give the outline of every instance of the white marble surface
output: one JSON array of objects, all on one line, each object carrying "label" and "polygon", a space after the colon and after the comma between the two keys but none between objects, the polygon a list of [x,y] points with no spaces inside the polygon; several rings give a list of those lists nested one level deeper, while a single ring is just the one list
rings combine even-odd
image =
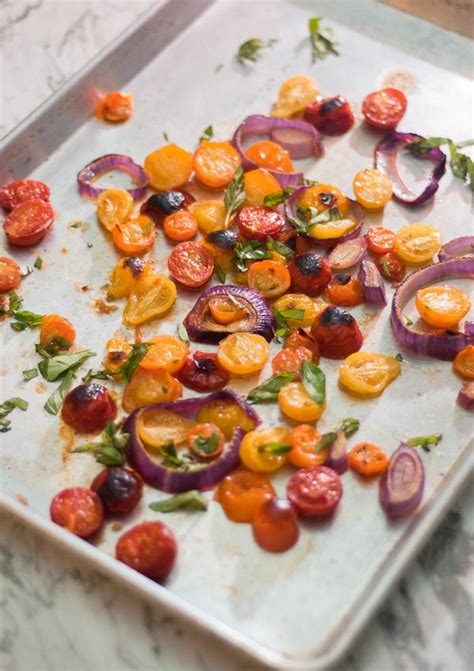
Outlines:
[{"label": "white marble surface", "polygon": [[[80,564],[71,556],[63,556],[36,534],[16,522],[0,515],[0,607],[0,669],[7,671],[113,671],[156,669],[163,671],[234,671],[258,669],[216,641],[192,630],[95,572]],[[467,671],[473,658],[472,627],[474,492],[471,487],[461,498],[400,585],[361,638],[349,657],[338,666],[338,671]],[[2,43],[1,135],[6,132],[38,105],[152,3],[147,1],[0,0],[0,31]]]}]

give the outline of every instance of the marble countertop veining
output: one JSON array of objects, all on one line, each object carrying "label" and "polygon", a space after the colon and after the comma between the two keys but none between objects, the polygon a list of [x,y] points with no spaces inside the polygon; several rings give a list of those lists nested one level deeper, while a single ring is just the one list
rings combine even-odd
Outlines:
[{"label": "marble countertop veining", "polygon": [[[0,518],[0,670],[8,671],[118,671],[158,669],[162,671],[257,671],[261,669],[209,636],[186,627],[182,622],[151,606],[98,572],[80,564],[73,556],[58,554],[57,549],[36,533],[2,514]],[[468,671],[474,656],[472,629],[473,622],[474,544],[474,490],[471,486],[464,493],[393,594],[364,633],[346,660],[338,664],[337,671]],[[147,0],[0,0],[0,33],[2,41],[2,78],[0,134],[4,135],[153,3]]]}]

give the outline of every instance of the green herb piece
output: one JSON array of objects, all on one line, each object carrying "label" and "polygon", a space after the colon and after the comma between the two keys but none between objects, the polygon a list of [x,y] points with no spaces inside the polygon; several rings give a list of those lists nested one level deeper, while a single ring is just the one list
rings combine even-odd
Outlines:
[{"label": "green herb piece", "polygon": [[342,430],[347,438],[348,437],[357,431],[360,426],[360,420],[353,418],[345,418],[340,422],[330,431],[322,435],[320,440],[315,447],[315,451],[319,451],[331,445],[336,440],[338,432]]},{"label": "green herb piece", "polygon": [[177,327],[177,334],[178,338],[187,344],[191,343],[190,342],[190,341],[186,328],[183,323],[179,323]]},{"label": "green herb piece", "polygon": [[34,265],[34,268],[38,269],[38,270],[42,268],[43,265],[43,261],[41,257],[39,256],[38,256],[35,261],[33,265]]},{"label": "green herb piece", "polygon": [[132,349],[126,359],[119,367],[112,371],[106,370],[107,373],[112,373],[115,375],[123,375],[126,381],[129,382],[133,374],[147,353],[149,346],[147,343],[132,343]]},{"label": "green herb piece", "polygon": [[413,325],[414,323],[412,319],[408,318],[406,318],[406,325],[409,326]]},{"label": "green herb piece", "polygon": [[[304,234],[309,234],[313,227],[321,223],[326,223],[332,221],[340,220],[342,217],[338,208],[336,207],[331,208],[320,213],[313,207],[311,207],[306,210],[297,206],[295,216],[289,217],[289,219],[297,232]],[[308,213],[309,215],[309,219],[305,218]]]},{"label": "green herb piece", "polygon": [[408,150],[414,153],[426,153],[432,149],[447,144],[450,155],[450,165],[453,175],[467,183],[470,187],[471,191],[474,191],[474,164],[471,158],[458,150],[474,144],[474,140],[469,140],[457,143],[448,138],[442,137],[429,137],[414,142],[407,145]]},{"label": "green herb piece", "polygon": [[226,279],[226,275],[224,271],[221,266],[217,265],[215,267],[215,272],[218,278],[221,283],[225,283]]},{"label": "green herb piece", "polygon": [[323,60],[327,55],[331,54],[339,56],[339,51],[335,48],[339,45],[332,39],[332,30],[329,28],[321,28],[322,17],[314,17],[309,19],[308,26],[310,35],[309,37],[312,50],[312,63],[314,63],[318,60]]},{"label": "green herb piece", "polygon": [[190,491],[175,495],[164,500],[151,503],[148,507],[154,511],[166,513],[181,509],[201,511],[206,511],[207,509],[208,503],[206,498],[196,490],[190,490]]},{"label": "green herb piece", "polygon": [[272,442],[258,446],[258,452],[261,453],[267,452],[276,455],[282,455],[288,452],[292,449],[292,446],[288,444],[284,444],[276,442]]},{"label": "green herb piece", "polygon": [[205,454],[211,454],[217,450],[219,446],[219,435],[216,431],[210,436],[197,436],[193,441],[193,448],[198,452]]},{"label": "green herb piece", "polygon": [[178,455],[175,444],[171,441],[160,448],[160,453],[163,459],[161,464],[166,467],[188,470],[189,466],[196,463],[192,456],[188,454],[183,454],[181,458]]},{"label": "green herb piece", "polygon": [[402,355],[401,353],[397,353],[395,357],[396,360],[400,362],[402,362],[404,360]]},{"label": "green herb piece", "polygon": [[292,193],[294,189],[294,187],[289,186],[284,188],[281,192],[270,193],[264,197],[264,205],[268,207],[274,207],[284,203]]},{"label": "green herb piece", "polygon": [[27,266],[25,271],[21,272],[20,275],[21,278],[24,279],[30,275],[33,271],[33,269],[28,266]]},{"label": "green herb piece", "polygon": [[301,380],[307,392],[316,403],[321,406],[324,404],[326,397],[326,380],[325,375],[321,369],[315,364],[307,360],[302,362],[300,369]]},{"label": "green herb piece", "polygon": [[10,325],[12,329],[18,332],[24,331],[28,328],[35,328],[40,326],[43,316],[43,315],[34,313],[29,311],[15,311],[11,313],[13,317],[16,321],[11,322]]},{"label": "green herb piece", "polygon": [[43,359],[38,365],[39,371],[44,378],[49,381],[53,381],[68,371],[77,369],[82,363],[92,356],[95,356],[95,352],[88,350],[84,350],[79,352],[71,354],[62,354]]},{"label": "green herb piece", "polygon": [[82,224],[81,222],[76,222],[72,224],[71,223],[70,228],[75,229],[81,228]]},{"label": "green herb piece", "polygon": [[260,242],[256,240],[252,240],[242,243],[240,242],[235,245],[234,250],[234,255],[232,259],[233,265],[241,272],[246,272],[248,269],[246,262],[250,260],[258,260],[270,259],[272,255],[268,248]]},{"label": "green herb piece", "polygon": [[296,374],[289,372],[284,372],[270,377],[261,384],[249,392],[247,398],[247,402],[251,404],[268,403],[273,402],[277,400],[278,393],[282,387],[294,380]]},{"label": "green herb piece", "polygon": [[309,186],[313,186],[319,183],[317,180],[313,180],[303,177],[298,181],[298,185]]},{"label": "green herb piece", "polygon": [[217,73],[222,69],[223,65],[224,64],[218,64],[215,69],[214,72]]},{"label": "green herb piece", "polygon": [[209,125],[203,132],[198,141],[200,143],[204,140],[208,141],[212,138],[214,134],[213,127],[212,125]]},{"label": "green herb piece", "polygon": [[13,397],[0,404],[0,433],[5,433],[11,429],[11,420],[5,418],[12,412],[13,409],[17,408],[23,411],[27,410],[29,405],[27,401],[19,397]]},{"label": "green herb piece", "polygon": [[123,426],[121,422],[114,423],[113,421],[109,421],[101,435],[100,441],[96,443],[87,443],[80,446],[72,451],[74,453],[90,453],[94,455],[96,462],[108,466],[122,466],[125,462],[125,458],[130,436],[122,431]]},{"label": "green herb piece", "polygon": [[337,437],[337,431],[331,431],[322,435],[321,438],[315,447],[315,451],[320,451],[328,447],[334,443]]},{"label": "green herb piece", "polygon": [[286,337],[291,331],[289,326],[287,320],[290,319],[300,320],[304,318],[305,310],[303,309],[290,309],[281,311],[274,307],[272,308],[276,324],[277,324],[278,328],[275,332],[275,336],[279,339]]},{"label": "green herb piece", "polygon": [[93,244],[89,242],[87,244],[87,248],[93,248]]},{"label": "green herb piece", "polygon": [[88,383],[94,379],[106,380],[110,379],[110,374],[106,370],[102,369],[89,369],[88,371],[81,379],[83,383]]},{"label": "green herb piece", "polygon": [[166,131],[163,131],[162,135],[163,135],[164,140],[167,142],[169,142],[169,137]]},{"label": "green herb piece", "polygon": [[224,224],[224,227],[226,227],[233,212],[241,206],[245,200],[244,181],[244,174],[242,166],[240,164],[235,172],[234,176],[228,187],[226,188],[224,196],[224,202],[226,209],[226,216]]},{"label": "green herb piece", "polygon": [[242,65],[246,61],[257,62],[260,50],[273,46],[278,40],[274,38],[270,39],[266,42],[258,38],[253,38],[240,45],[237,55],[237,59]]},{"label": "green herb piece", "polygon": [[28,369],[23,371],[23,381],[27,381],[36,377],[39,375],[37,368],[31,368],[33,369]]},{"label": "green herb piece", "polygon": [[64,399],[69,390],[75,375],[74,370],[70,369],[66,373],[57,389],[50,396],[45,403],[44,408],[49,414],[57,415]]},{"label": "green herb piece", "polygon": [[431,435],[425,436],[420,436],[408,439],[409,440],[405,441],[407,445],[414,447],[420,447],[426,452],[430,452],[432,447],[438,445],[441,440],[442,440],[443,434],[439,433],[436,433]]},{"label": "green herb piece", "polygon": [[21,306],[23,302],[23,299],[16,294],[15,292],[11,292],[9,295],[9,310],[8,308],[9,313],[13,313],[17,311]]},{"label": "green herb piece", "polygon": [[295,254],[293,250],[288,246],[271,238],[267,240],[266,246],[269,251],[275,251],[283,256],[287,259],[291,259]]}]

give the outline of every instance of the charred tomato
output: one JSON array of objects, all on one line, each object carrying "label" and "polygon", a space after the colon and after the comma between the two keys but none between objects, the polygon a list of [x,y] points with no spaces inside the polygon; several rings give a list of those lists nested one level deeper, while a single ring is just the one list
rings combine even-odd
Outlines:
[{"label": "charred tomato", "polygon": [[133,510],[142,496],[143,486],[143,482],[140,476],[132,470],[117,466],[114,466],[103,470],[95,477],[91,485],[91,490],[97,493],[101,500],[106,512],[114,514],[127,514]]},{"label": "charred tomato", "polygon": [[177,375],[182,384],[189,388],[199,392],[208,392],[220,390],[228,384],[229,380],[229,375],[225,369],[221,366],[217,359],[217,355],[213,353],[196,351],[188,357]]},{"label": "charred tomato", "polygon": [[156,225],[162,225],[167,216],[181,209],[185,209],[196,200],[189,192],[182,190],[170,190],[157,193],[153,195],[141,205],[141,213],[149,217],[154,221]]},{"label": "charred tomato", "polygon": [[339,135],[348,131],[354,124],[355,118],[350,105],[346,98],[341,95],[339,95],[314,102],[305,109],[304,119],[322,133],[326,135]]},{"label": "charred tomato", "polygon": [[342,359],[357,351],[361,348],[363,341],[363,337],[357,322],[355,318],[348,312],[340,307],[329,306],[319,315],[315,319],[311,327],[311,333],[314,338],[318,342],[320,354],[324,357],[334,359]]},{"label": "charred tomato", "polygon": [[158,581],[164,581],[168,576],[174,565],[177,552],[177,544],[174,536],[169,528],[160,521],[148,521],[134,526],[120,537],[116,546],[116,558],[130,567],[149,578]]},{"label": "charred tomato", "polygon": [[100,431],[104,429],[108,421],[112,420],[116,417],[117,411],[116,404],[105,387],[96,383],[89,383],[77,386],[67,394],[62,407],[62,417],[66,424],[67,424],[80,433],[92,433]]},{"label": "charred tomato", "polygon": [[314,252],[306,252],[301,254],[297,254],[294,258],[290,260],[287,266],[291,277],[291,290],[299,293],[303,293],[309,296],[319,296],[331,280],[331,272],[329,263]]}]

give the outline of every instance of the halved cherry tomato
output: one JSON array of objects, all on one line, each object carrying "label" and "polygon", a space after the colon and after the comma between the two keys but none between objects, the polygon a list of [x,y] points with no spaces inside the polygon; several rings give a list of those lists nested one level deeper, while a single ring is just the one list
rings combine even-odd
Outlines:
[{"label": "halved cherry tomato", "polygon": [[89,489],[81,487],[71,487],[63,490],[54,496],[50,506],[50,515],[53,522],[63,527],[72,533],[82,538],[88,538],[97,532],[102,525],[104,518],[104,511],[102,502],[98,495],[93,491]]},{"label": "halved cherry tomato", "polygon": [[375,444],[370,442],[361,442],[351,449],[348,454],[348,459],[350,468],[359,474],[365,477],[369,477],[382,474],[386,469],[389,463],[389,459],[385,453]]},{"label": "halved cherry tomato", "polygon": [[205,403],[198,412],[197,421],[201,423],[211,423],[217,426],[224,434],[226,440],[231,440],[235,428],[240,428],[247,432],[252,430],[255,426],[255,421],[249,417],[237,403],[229,399],[224,399]]},{"label": "halved cherry tomato", "polygon": [[219,200],[205,200],[203,201],[197,201],[188,207],[188,211],[192,213],[196,219],[199,230],[203,235],[208,235],[213,232],[225,229],[226,211],[224,202]]},{"label": "halved cherry tomato", "polygon": [[220,428],[213,424],[209,423],[201,423],[195,425],[188,434],[188,445],[192,453],[201,460],[207,461],[216,459],[223,451],[225,442],[225,438]]},{"label": "halved cherry tomato", "polygon": [[289,289],[291,282],[290,274],[287,268],[282,264],[272,260],[266,260],[252,263],[249,270],[247,279],[249,287],[260,293],[266,298],[271,300],[280,297]]},{"label": "halved cherry tomato", "polygon": [[281,411],[291,419],[300,422],[306,422],[315,421],[320,418],[326,407],[325,402],[322,406],[315,402],[306,389],[302,382],[295,381],[283,386],[278,393],[278,401]]},{"label": "halved cherry tomato", "polygon": [[431,261],[434,255],[438,252],[441,247],[441,237],[440,232],[436,227],[426,224],[421,224],[415,223],[402,227],[396,235],[394,245],[394,251],[404,262],[416,264]]},{"label": "halved cherry tomato", "polygon": [[111,282],[107,292],[107,299],[114,300],[128,296],[135,287],[140,279],[146,275],[151,274],[152,270],[152,263],[144,261],[138,257],[134,256],[121,259],[114,268],[111,274]]},{"label": "halved cherry tomato", "polygon": [[343,491],[341,480],[338,474],[330,468],[320,465],[309,468],[301,469],[293,474],[287,485],[287,496],[297,513],[302,516],[315,517],[323,516],[333,512],[341,499]]},{"label": "halved cherry tomato", "polygon": [[187,441],[189,433],[196,425],[195,421],[163,408],[156,408],[142,412],[137,419],[137,429],[139,437],[149,447],[157,448],[158,450],[167,444],[172,443],[176,445],[181,445]]},{"label": "halved cherry tomato", "polygon": [[193,168],[193,158],[191,154],[175,144],[168,144],[153,152],[146,157],[144,163],[144,169],[149,178],[151,187],[159,191],[165,191],[179,188],[185,184],[190,178]]},{"label": "halved cherry tomato", "polygon": [[14,208],[6,218],[3,225],[5,232],[10,243],[19,246],[28,246],[36,244],[43,239],[52,228],[54,217],[54,211],[50,203],[38,198],[26,200],[22,202]]},{"label": "halved cherry tomato", "polygon": [[294,172],[293,164],[289,152],[280,145],[274,142],[267,140],[256,142],[245,150],[245,154],[247,158],[257,164],[259,167],[278,172]]},{"label": "halved cherry tomato", "polygon": [[466,293],[459,289],[444,285],[437,285],[418,290],[416,294],[416,307],[423,320],[433,327],[448,329],[455,327],[466,315],[470,311],[471,303]]},{"label": "halved cherry tomato", "polygon": [[156,233],[154,224],[152,220],[144,215],[139,216],[128,220],[124,223],[116,226],[112,229],[112,236],[115,246],[122,252],[128,255],[144,254],[152,247],[155,240]]},{"label": "halved cherry tomato", "polygon": [[19,179],[8,182],[0,190],[0,205],[7,210],[11,210],[27,200],[34,200],[38,199],[49,202],[50,192],[49,186],[39,180]]},{"label": "halved cherry tomato", "polygon": [[182,190],[168,190],[162,192],[156,193],[151,196],[141,205],[140,210],[141,214],[148,216],[154,221],[155,225],[162,225],[167,216],[181,209],[187,209],[195,202],[195,198],[188,191]]},{"label": "halved cherry tomato", "polygon": [[235,522],[242,523],[247,523],[252,522],[257,511],[263,504],[277,495],[269,479],[264,474],[250,471],[240,468],[228,475],[219,483],[215,496],[215,500],[221,504],[227,518]]},{"label": "halved cherry tomato", "polygon": [[243,332],[237,332],[229,335],[219,343],[217,355],[218,361],[228,372],[238,376],[245,376],[254,374],[258,372],[264,367],[269,355],[269,346],[267,341],[261,335]]},{"label": "halved cherry tomato", "polygon": [[356,219],[347,218],[341,219],[317,224],[311,227],[308,233],[310,237],[316,240],[333,240],[348,234],[356,228],[357,224]]},{"label": "halved cherry tomato", "polygon": [[162,316],[171,308],[176,299],[177,292],[175,284],[164,275],[150,273],[140,278],[136,285],[128,296],[128,300],[123,313],[123,321],[129,326],[139,326],[151,320]]},{"label": "halved cherry tomato", "polygon": [[121,536],[116,545],[116,558],[126,565],[153,580],[163,582],[171,572],[175,563],[177,551],[177,543],[170,529],[160,521],[147,521],[134,526]]},{"label": "halved cherry tomato", "polygon": [[253,532],[255,540],[261,548],[269,552],[281,553],[286,551],[295,545],[299,537],[299,530],[295,510],[287,500],[274,498],[267,501],[258,508],[253,519],[252,524]]},{"label": "halved cherry tomato", "polygon": [[312,363],[319,363],[319,347],[317,342],[307,333],[301,328],[291,333],[286,339],[283,348],[292,347],[303,347],[311,351],[312,355]]},{"label": "halved cherry tomato", "polygon": [[311,334],[318,343],[320,352],[323,357],[334,359],[342,359],[357,351],[361,348],[363,341],[363,337],[357,322],[353,316],[341,307],[328,306],[315,320],[311,328]]},{"label": "halved cherry tomato", "polygon": [[219,142],[202,140],[193,157],[193,168],[197,179],[204,185],[210,188],[219,189],[226,187],[233,179],[235,172],[241,161],[239,154],[233,146],[227,142]]},{"label": "halved cherry tomato", "polygon": [[46,351],[57,351],[61,349],[69,349],[76,339],[76,333],[74,328],[70,321],[61,316],[53,314],[43,316],[40,327],[40,343]]},{"label": "halved cherry tomato", "polygon": [[18,264],[13,259],[6,257],[0,257],[0,293],[8,292],[19,286],[21,279],[21,270]]},{"label": "halved cherry tomato", "polygon": [[470,379],[474,379],[474,345],[468,345],[458,353],[453,361],[453,367],[455,371],[461,375]]},{"label": "halved cherry tomato", "polygon": [[368,230],[366,235],[368,247],[372,253],[380,255],[388,253],[393,251],[395,239],[395,233],[392,231],[382,226],[371,226]]},{"label": "halved cherry tomato", "polygon": [[290,310],[302,310],[304,315],[300,318],[287,318],[286,320],[289,327],[291,329],[303,328],[311,325],[318,312],[317,307],[312,299],[307,295],[300,293],[289,293],[281,297],[273,303],[273,308],[281,312],[286,313]]},{"label": "halved cherry tomato", "polygon": [[266,170],[259,168],[260,169],[250,170],[244,174],[244,186],[245,196],[244,207],[260,207],[264,206],[264,198],[269,195],[282,192],[282,188],[276,178]]},{"label": "halved cherry tomato", "polygon": [[122,406],[126,412],[131,412],[137,408],[154,403],[162,403],[177,400],[182,394],[182,384],[168,372],[163,370],[149,370],[139,367],[135,372],[125,388],[123,393]]},{"label": "halved cherry tomato", "polygon": [[220,390],[228,384],[229,380],[229,373],[219,364],[216,353],[202,352],[196,351],[190,357],[189,355],[184,364],[178,373],[178,379],[187,387],[199,392],[208,392]]},{"label": "halved cherry tomato", "polygon": [[354,125],[355,119],[351,106],[347,99],[341,95],[317,101],[310,104],[304,111],[304,119],[322,133],[330,136],[342,134],[346,132]]},{"label": "halved cherry tomato", "polygon": [[370,94],[364,99],[362,107],[362,112],[367,122],[371,125],[382,130],[386,130],[395,128],[404,115],[407,107],[407,99],[403,92],[397,89],[391,88],[386,88]]},{"label": "halved cherry tomato", "polygon": [[384,355],[364,352],[356,352],[347,357],[341,365],[339,372],[339,381],[342,387],[351,394],[365,398],[370,398],[378,396],[382,393],[387,386],[397,378],[401,371],[401,366],[399,361],[392,357]]},{"label": "halved cherry tomato", "polygon": [[306,360],[312,361],[313,353],[305,347],[299,346],[297,347],[286,347],[276,354],[272,361],[272,370],[273,374],[276,374],[284,372],[291,372],[298,373],[302,362]]},{"label": "halved cherry tomato", "polygon": [[321,439],[319,432],[312,426],[308,424],[300,424],[291,431],[289,437],[292,448],[287,454],[287,461],[299,468],[307,468],[322,464],[326,461],[329,451],[329,447],[319,450],[315,449]]},{"label": "halved cherry tomato", "polygon": [[[106,354],[103,360],[104,367],[109,371],[113,372],[123,364],[132,350],[132,347],[130,343],[120,338],[112,338],[107,341],[106,346]],[[117,380],[119,378],[120,374],[117,374]]]},{"label": "halved cherry tomato", "polygon": [[175,280],[188,288],[194,289],[199,288],[205,284],[211,277],[214,271],[215,262],[213,254],[204,246],[196,242],[184,242],[177,245],[172,251],[168,259],[168,269]]},{"label": "halved cherry tomato", "polygon": [[306,294],[310,296],[316,296],[320,295],[331,280],[331,270],[328,261],[322,258],[314,252],[308,252],[296,255],[288,264],[288,268],[291,278],[291,287],[292,291]]},{"label": "halved cherry tomato", "polygon": [[100,193],[96,201],[97,217],[99,221],[108,231],[112,231],[115,226],[123,224],[128,220],[132,212],[134,201],[132,196],[127,190],[119,188],[112,188],[104,190]]},{"label": "halved cherry tomato", "polygon": [[133,106],[133,98],[131,95],[127,95],[119,91],[115,91],[106,94],[100,101],[96,109],[96,116],[109,122],[114,123],[118,123],[126,121],[131,117]]},{"label": "halved cherry tomato", "polygon": [[282,231],[284,224],[284,219],[279,213],[272,209],[267,207],[244,207],[238,214],[237,222],[240,233],[245,237],[254,240],[266,241],[268,237],[275,237]]},{"label": "halved cherry tomato", "polygon": [[241,460],[245,467],[252,471],[261,472],[273,472],[283,466],[286,460],[285,452],[281,450],[288,450],[289,444],[289,432],[287,428],[280,427],[265,429],[258,429],[248,432],[243,438],[240,447],[239,455]]},{"label": "halved cherry tomato", "polygon": [[224,296],[212,298],[207,305],[213,319],[220,324],[224,324],[226,325],[242,319],[247,315],[247,310],[245,307],[241,307],[229,298]]},{"label": "halved cherry tomato", "polygon": [[333,208],[337,208],[343,219],[349,214],[349,203],[347,198],[337,187],[326,184],[317,184],[308,188],[299,200],[298,205],[301,209],[306,210],[312,207],[316,209],[319,214]]},{"label": "halved cherry tomato", "polygon": [[285,118],[289,118],[298,113],[302,112],[315,100],[319,93],[319,89],[314,81],[311,77],[304,75],[296,75],[283,82],[279,89],[277,101],[273,106],[271,115],[275,117]]},{"label": "halved cherry tomato", "polygon": [[147,341],[149,347],[147,353],[139,365],[146,370],[164,370],[173,373],[177,372],[183,365],[189,352],[189,348],[187,344],[181,340],[173,336],[167,335],[159,335],[153,337]]},{"label": "halved cherry tomato", "polygon": [[375,169],[361,171],[356,174],[353,181],[353,188],[356,200],[365,208],[370,210],[383,208],[390,200],[392,196],[392,184],[389,178],[384,174]]},{"label": "halved cherry tomato", "polygon": [[331,303],[337,306],[351,307],[359,305],[363,302],[362,289],[360,281],[351,277],[350,275],[343,273],[338,273],[332,277],[331,281],[326,288],[324,294],[327,300]]},{"label": "halved cherry tomato", "polygon": [[180,242],[192,239],[198,233],[198,224],[196,219],[192,213],[188,210],[182,209],[167,216],[163,224],[164,232],[171,240]]},{"label": "halved cherry tomato", "polygon": [[108,422],[116,418],[117,410],[116,404],[107,389],[101,385],[96,383],[89,383],[80,385],[72,389],[66,396],[62,408],[62,418],[65,423],[80,433],[95,433],[103,430]]},{"label": "halved cherry tomato", "polygon": [[400,259],[395,252],[389,252],[376,258],[376,264],[383,276],[390,281],[395,282],[400,282],[406,274],[406,266],[403,260]]}]

